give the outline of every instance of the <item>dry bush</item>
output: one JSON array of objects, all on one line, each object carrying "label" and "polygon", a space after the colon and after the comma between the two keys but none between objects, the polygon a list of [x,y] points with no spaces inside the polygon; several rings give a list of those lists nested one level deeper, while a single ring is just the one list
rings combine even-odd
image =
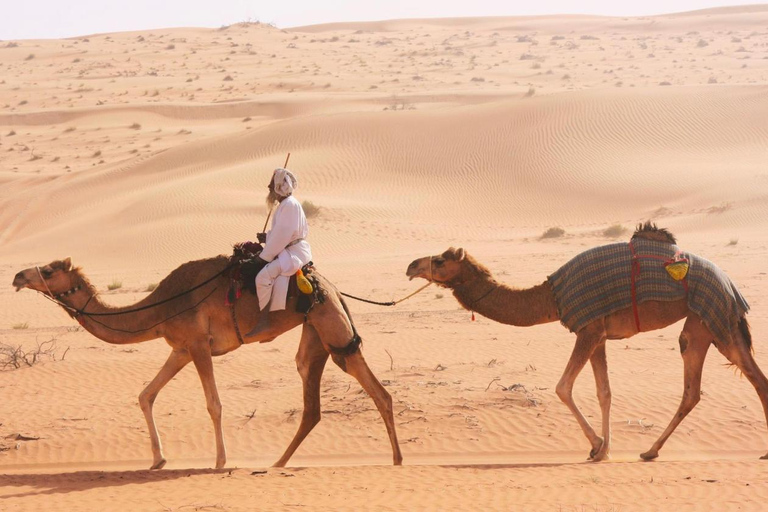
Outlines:
[{"label": "dry bush", "polygon": [[[6,371],[18,369],[24,367],[31,367],[47,359],[56,361],[56,339],[52,338],[42,343],[37,343],[37,347],[27,352],[21,345],[15,346],[4,344],[0,344],[0,371]],[[63,360],[67,352],[66,350],[60,359]]]},{"label": "dry bush", "polygon": [[23,60],[27,61],[31,60],[35,58],[35,56],[34,54],[30,54]]},{"label": "dry bush", "polygon": [[627,232],[627,229],[623,226],[619,224],[615,224],[605,229],[602,233],[604,237],[611,238],[617,238],[623,235]]},{"label": "dry bush", "polygon": [[541,239],[546,239],[557,238],[561,237],[565,235],[565,229],[558,227],[551,227],[544,232],[541,236]]},{"label": "dry bush", "polygon": [[28,329],[29,326],[27,322],[23,322],[25,323],[17,323],[12,325],[12,328],[15,330],[23,330]]},{"label": "dry bush", "polygon": [[123,283],[120,281],[115,279],[111,283],[107,285],[108,290],[112,291],[121,288]]},{"label": "dry bush", "polygon": [[302,202],[302,207],[307,218],[311,218],[316,216],[321,212],[321,207],[317,206],[312,201],[306,200]]},{"label": "dry bush", "polygon": [[739,239],[737,238],[731,238],[728,244],[730,246],[734,246],[738,244]]},{"label": "dry bush", "polygon": [[148,284],[145,290],[145,292],[150,292],[154,291],[157,287],[158,283],[152,283]]},{"label": "dry bush", "polygon": [[133,124],[128,127],[131,129],[137,130],[141,129],[141,125],[138,123],[134,122]]}]

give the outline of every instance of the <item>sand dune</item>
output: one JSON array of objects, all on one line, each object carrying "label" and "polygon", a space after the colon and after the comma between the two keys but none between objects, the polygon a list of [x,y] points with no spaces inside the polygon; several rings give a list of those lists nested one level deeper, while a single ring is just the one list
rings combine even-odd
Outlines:
[{"label": "sand dune", "polygon": [[[103,293],[104,302],[123,305],[145,298],[147,289],[184,261],[228,252],[234,242],[255,238],[266,216],[263,198],[271,171],[291,153],[290,166],[301,178],[297,196],[320,207],[309,234],[317,266],[342,290],[380,300],[399,298],[416,289],[403,273],[412,259],[462,245],[510,286],[533,286],[581,250],[627,237],[636,223],[650,218],[674,232],[683,248],[717,262],[748,299],[757,361],[768,369],[764,335],[768,328],[768,222],[768,7],[748,6],[635,18],[584,16],[399,20],[279,29],[261,24],[239,24],[217,30],[190,28],[89,35],[65,40],[0,41],[0,305],[0,343],[29,349],[54,339],[57,359],[0,374],[0,509],[153,510],[288,508],[330,509],[711,510],[760,510],[768,489],[764,481],[765,415],[751,385],[725,367],[714,349],[705,365],[702,401],[671,438],[657,463],[637,462],[675,414],[682,390],[679,325],[608,345],[613,399],[613,463],[585,464],[589,443],[553,391],[572,349],[574,336],[555,323],[533,328],[507,327],[480,317],[475,323],[446,291],[433,288],[392,309],[353,303],[367,361],[392,395],[406,467],[392,468],[387,436],[373,403],[347,375],[329,365],[321,390],[323,418],[285,470],[260,470],[275,461],[295,433],[301,415],[302,391],[293,358],[299,339],[298,329],[269,344],[250,346],[215,360],[231,470],[206,470],[214,464],[213,431],[196,373],[187,367],[161,392],[154,410],[169,462],[166,470],[150,473],[150,440],[136,398],[170,351],[162,340],[127,346],[106,345],[81,329],[64,312],[29,290],[14,294],[10,282],[20,269],[70,255]],[[589,421],[600,424],[591,371],[585,370],[574,391]],[[565,229],[561,238],[540,237],[551,226]]]}]

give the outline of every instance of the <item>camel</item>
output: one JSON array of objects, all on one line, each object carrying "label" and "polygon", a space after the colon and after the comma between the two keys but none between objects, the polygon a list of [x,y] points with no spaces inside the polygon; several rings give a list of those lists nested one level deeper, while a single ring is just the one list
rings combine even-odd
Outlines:
[{"label": "camel", "polygon": [[[73,267],[70,258],[54,261],[46,266],[29,268],[18,273],[12,281],[17,290],[29,288],[55,298],[91,334],[110,344],[129,344],[164,338],[171,348],[171,354],[156,376],[139,395],[139,403],[146,420],[150,436],[153,461],[150,469],[161,469],[166,463],[153,414],[153,404],[160,390],[191,361],[199,374],[215,433],[217,470],[226,465],[226,451],[222,429],[222,408],[214,377],[212,358],[240,348],[239,332],[246,332],[257,324],[259,313],[258,300],[254,294],[246,293],[235,303],[237,327],[230,309],[225,303],[230,280],[225,273],[229,261],[226,255],[183,263],[161,281],[152,293],[134,305],[120,308],[104,304],[93,286],[79,268]],[[295,361],[303,383],[304,409],[299,427],[291,443],[274,466],[283,468],[304,439],[321,420],[320,381],[329,355],[342,370],[355,378],[372,398],[384,421],[392,448],[394,465],[401,465],[402,457],[396,435],[391,397],[369,368],[360,351],[360,341],[348,310],[337,289],[315,270],[314,275],[324,297],[306,315],[296,312],[296,298],[289,299],[286,310],[272,312],[270,328],[256,336],[245,338],[245,343],[268,342],[303,323],[303,329]],[[130,311],[161,302],[213,277],[211,281],[193,292],[153,307],[135,312]]]},{"label": "camel", "polygon": [[[717,338],[684,299],[673,301],[648,301],[636,304],[638,317],[642,322],[637,321],[632,307],[619,310],[592,321],[576,332],[576,344],[556,389],[557,395],[571,411],[591,445],[588,460],[599,461],[610,458],[611,428],[610,419],[611,393],[607,369],[606,340],[624,339],[668,326],[682,319],[686,319],[679,341],[684,367],[684,391],[678,410],[667,427],[649,450],[639,455],[645,461],[657,458],[663,445],[679,424],[700,400],[700,387],[703,364],[710,344],[714,344],[730,363],[740,369],[756,390],[768,420],[768,381],[753,358],[749,327],[744,314],[728,319],[734,333],[729,343]],[[462,249],[450,248],[441,254],[413,260],[405,273],[410,279],[422,278],[449,289],[464,308],[501,323],[518,326],[530,326],[562,320],[555,294],[549,280],[528,289],[514,289],[496,281],[489,270]],[[572,392],[575,380],[588,360],[591,364],[595,379],[602,423],[602,438],[598,435],[574,402]],[[647,223],[636,231],[634,236],[676,243],[670,233]],[[760,458],[767,460],[768,453]]]}]

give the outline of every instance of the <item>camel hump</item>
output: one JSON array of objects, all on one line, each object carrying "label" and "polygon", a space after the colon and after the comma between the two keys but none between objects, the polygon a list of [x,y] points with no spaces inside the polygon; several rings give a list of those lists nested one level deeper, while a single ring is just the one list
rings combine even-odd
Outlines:
[{"label": "camel hump", "polygon": [[664,228],[657,227],[656,224],[650,221],[645,221],[647,222],[638,224],[636,230],[632,236],[632,238],[643,238],[649,240],[673,244],[677,243],[674,235]]}]

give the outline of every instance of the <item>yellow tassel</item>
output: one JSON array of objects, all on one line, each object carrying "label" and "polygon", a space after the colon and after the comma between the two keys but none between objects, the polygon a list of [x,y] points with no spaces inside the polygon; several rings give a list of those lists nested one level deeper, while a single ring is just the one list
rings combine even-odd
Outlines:
[{"label": "yellow tassel", "polygon": [[304,275],[301,269],[299,269],[296,274],[297,282],[298,287],[301,292],[308,295],[312,293],[313,289],[312,285],[308,279]]},{"label": "yellow tassel", "polygon": [[679,261],[666,265],[666,269],[669,274],[674,280],[679,281],[685,278],[689,269],[689,264],[685,261]]}]

